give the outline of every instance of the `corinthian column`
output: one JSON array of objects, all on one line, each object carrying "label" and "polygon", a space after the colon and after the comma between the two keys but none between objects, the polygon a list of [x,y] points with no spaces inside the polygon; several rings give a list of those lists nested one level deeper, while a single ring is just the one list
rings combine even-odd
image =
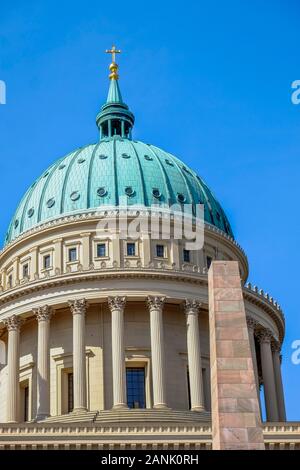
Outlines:
[{"label": "corinthian column", "polygon": [[153,392],[154,404],[154,408],[167,408],[166,399],[165,360],[164,355],[163,320],[162,314],[165,297],[152,297],[148,296],[147,301],[150,313],[151,348],[152,370]]},{"label": "corinthian column", "polygon": [[8,356],[7,360],[8,366],[7,399],[7,422],[11,423],[18,422],[19,418],[19,354],[20,332],[20,327],[23,321],[18,316],[14,315],[4,321],[8,331]]},{"label": "corinthian column", "polygon": [[86,363],[85,340],[85,318],[87,303],[85,299],[78,299],[73,301],[69,301],[70,308],[73,316],[73,375],[74,397],[74,412],[79,411],[83,411],[87,409],[86,373]]},{"label": "corinthian column", "polygon": [[249,317],[246,318],[247,322],[248,332],[250,345],[253,364],[253,368],[254,372],[257,391],[259,403],[260,405],[259,377],[258,374],[257,360],[255,342],[255,329],[257,328],[258,324],[255,320]]},{"label": "corinthian column", "polygon": [[199,311],[201,304],[199,301],[186,299],[184,306],[186,315],[187,333],[187,345],[188,357],[189,379],[190,389],[191,409],[194,411],[203,411],[204,409],[203,381],[202,374],[201,354],[200,343],[200,338],[198,318]]},{"label": "corinthian column", "polygon": [[37,369],[37,420],[41,420],[44,419],[50,415],[50,346],[49,342],[50,338],[50,320],[52,313],[51,308],[47,305],[46,305],[33,310],[34,313],[38,322],[38,346]]},{"label": "corinthian column", "polygon": [[273,361],[271,348],[272,334],[269,330],[265,329],[258,334],[259,342],[260,342],[261,358],[262,373],[263,379],[266,410],[267,421],[275,422],[278,421],[278,415],[277,400],[275,382]]},{"label": "corinthian column", "polygon": [[277,399],[278,411],[279,416],[278,416],[280,421],[286,421],[286,416],[284,396],[283,385],[282,381],[281,368],[281,363],[280,354],[281,348],[279,342],[275,342],[272,344],[273,358],[274,370]]},{"label": "corinthian column", "polygon": [[117,409],[122,408],[127,408],[126,387],[125,362],[124,335],[124,310],[126,302],[126,297],[108,297],[108,305],[111,311],[112,337],[112,349],[113,395],[113,407]]}]

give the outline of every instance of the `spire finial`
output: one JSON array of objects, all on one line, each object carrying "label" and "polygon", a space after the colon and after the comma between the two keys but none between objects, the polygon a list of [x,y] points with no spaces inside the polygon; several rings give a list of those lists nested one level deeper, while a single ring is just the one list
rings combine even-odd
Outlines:
[{"label": "spire finial", "polygon": [[117,54],[121,53],[121,50],[117,49],[116,48],[114,44],[111,49],[106,50],[105,52],[108,53],[112,54],[112,62],[109,67],[109,68],[111,72],[109,75],[110,80],[118,80],[119,77],[117,72],[118,70],[118,66],[115,61],[116,57],[116,53]]}]

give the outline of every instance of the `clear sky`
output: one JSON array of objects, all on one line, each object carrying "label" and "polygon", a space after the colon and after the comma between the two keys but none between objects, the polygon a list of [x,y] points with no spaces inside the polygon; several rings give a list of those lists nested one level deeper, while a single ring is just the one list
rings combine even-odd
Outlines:
[{"label": "clear sky", "polygon": [[29,185],[55,160],[77,147],[97,141],[95,116],[106,97],[109,58],[102,52],[114,43],[124,51],[119,59],[122,96],[136,115],[135,138],[157,145],[173,153],[195,169],[206,181],[221,202],[230,220],[237,240],[247,252],[250,265],[250,281],[269,292],[283,307],[286,317],[287,329],[283,352],[283,369],[288,419],[300,420],[299,390],[300,386],[300,367],[291,363],[291,343],[300,337],[299,293],[300,165],[300,106],[291,103],[291,83],[300,78],[299,57],[300,31],[299,25],[300,7],[299,0],[181,1],[74,1],[3,1],[0,10],[0,79],[7,83],[7,105],[0,105],[0,235],[2,240],[18,202]]}]

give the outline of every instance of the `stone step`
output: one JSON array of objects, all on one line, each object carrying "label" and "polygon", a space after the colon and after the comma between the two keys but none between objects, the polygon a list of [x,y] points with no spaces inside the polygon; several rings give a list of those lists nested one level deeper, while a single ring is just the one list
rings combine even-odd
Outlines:
[{"label": "stone step", "polygon": [[63,415],[49,417],[41,422],[46,424],[55,423],[67,424],[72,423],[94,423],[103,424],[116,423],[155,422],[174,423],[178,422],[183,423],[210,423],[211,419],[211,416],[209,412],[196,412],[181,410],[173,410],[169,409],[165,410],[153,409],[127,409],[123,410],[111,410],[91,411],[65,414]]},{"label": "stone step", "polygon": [[75,423],[90,422],[90,423],[95,421],[98,411],[88,411],[86,412],[70,413],[62,415],[51,416],[40,422],[43,423]]},{"label": "stone step", "polygon": [[96,422],[102,423],[109,422],[135,422],[139,421],[152,422],[185,422],[189,423],[196,422],[209,422],[211,418],[210,413],[204,412],[194,412],[175,410],[158,410],[151,409],[147,410],[122,410],[118,411],[110,410],[100,411],[96,418]]}]

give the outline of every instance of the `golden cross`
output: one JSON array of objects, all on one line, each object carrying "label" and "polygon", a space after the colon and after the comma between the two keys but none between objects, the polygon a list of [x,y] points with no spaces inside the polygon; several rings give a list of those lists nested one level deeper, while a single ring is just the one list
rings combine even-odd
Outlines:
[{"label": "golden cross", "polygon": [[115,63],[115,57],[116,59],[115,54],[117,53],[121,53],[121,50],[116,49],[115,45],[114,44],[110,50],[107,50],[104,52],[112,54],[112,62]]}]

